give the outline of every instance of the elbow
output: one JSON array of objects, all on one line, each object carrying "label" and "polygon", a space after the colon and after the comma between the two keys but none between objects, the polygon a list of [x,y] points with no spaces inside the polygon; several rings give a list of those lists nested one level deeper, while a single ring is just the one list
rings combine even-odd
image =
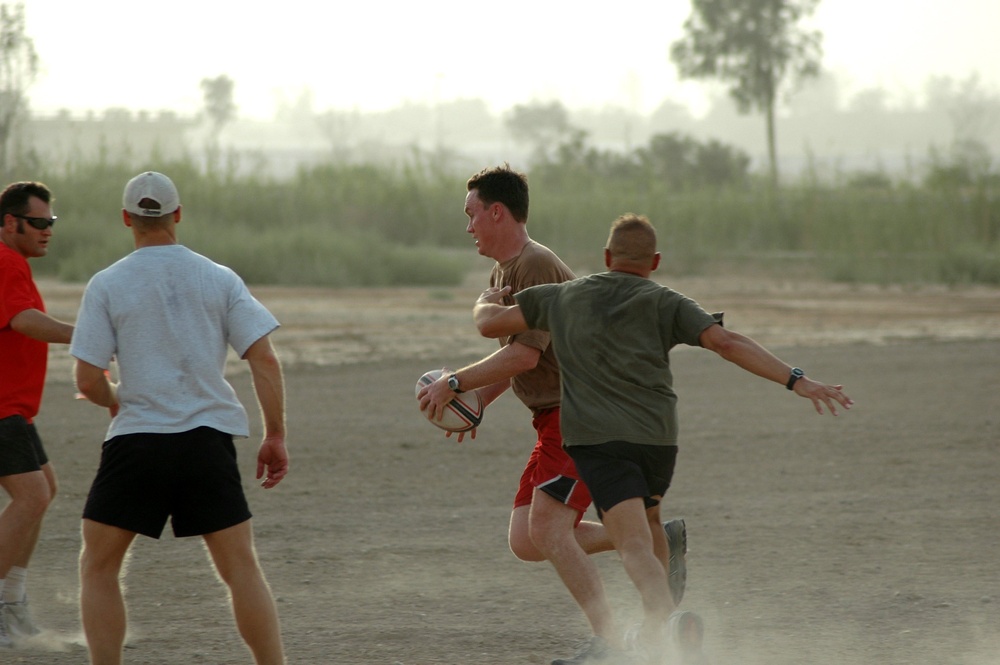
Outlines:
[{"label": "elbow", "polygon": [[87,376],[81,376],[77,373],[75,380],[77,391],[84,395],[89,397],[91,395],[97,390],[97,379]]},{"label": "elbow", "polygon": [[726,360],[730,360],[734,356],[735,350],[737,345],[733,344],[731,340],[728,339],[716,344],[710,349]]},{"label": "elbow", "polygon": [[281,366],[280,361],[276,354],[272,353],[258,353],[246,358],[250,367],[252,373],[269,375],[281,373]]},{"label": "elbow", "polygon": [[702,347],[717,354],[721,357],[728,360],[735,354],[739,343],[739,337],[723,329],[719,326],[712,326],[703,333],[700,339]]},{"label": "elbow", "polygon": [[478,307],[474,313],[474,323],[481,336],[488,338],[496,338],[501,337],[502,333],[496,324],[496,318],[488,315]]},{"label": "elbow", "polygon": [[483,322],[477,322],[477,329],[482,337],[494,339],[499,337],[503,334],[494,326],[491,326],[488,321]]},{"label": "elbow", "polygon": [[534,369],[538,366],[538,364],[541,354],[529,355],[526,354],[518,359],[518,361],[514,364],[518,375]]}]

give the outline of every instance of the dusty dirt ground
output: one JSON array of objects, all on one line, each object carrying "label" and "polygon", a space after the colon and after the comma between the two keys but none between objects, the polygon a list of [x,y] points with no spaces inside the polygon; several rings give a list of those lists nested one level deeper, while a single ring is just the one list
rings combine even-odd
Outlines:
[{"label": "dusty dirt ground", "polygon": [[[683,605],[706,618],[706,650],[716,665],[873,664],[998,665],[1000,647],[1000,289],[886,289],[754,280],[693,279],[668,282],[712,310],[726,310],[728,326],[754,337],[816,378],[844,384],[857,406],[843,417],[816,416],[810,404],[701,350],[683,348],[672,353],[683,418],[681,456],[665,513],[686,517],[689,535],[689,587]],[[279,488],[264,492],[252,480],[257,439],[241,442],[240,451],[261,561],[278,600],[289,663],[407,665],[483,663],[497,665],[543,664],[571,653],[588,632],[584,620],[548,564],[519,563],[506,548],[507,519],[518,476],[533,439],[527,411],[509,394],[490,407],[476,440],[458,445],[422,419],[412,398],[416,378],[428,368],[460,365],[494,350],[494,342],[476,337],[468,309],[484,283],[476,274],[462,288],[381,290],[253,289],[285,324],[273,337],[285,360],[292,469]],[[53,348],[50,378],[38,426],[61,480],[61,493],[49,511],[28,582],[35,615],[48,631],[15,651],[0,653],[0,663],[84,664],[77,609],[79,514],[97,463],[106,417],[104,410],[74,399],[67,353]],[[160,541],[137,539],[127,572],[130,631],[126,662],[152,665],[249,663],[250,659],[234,629],[223,588],[213,575],[199,540],[174,539],[168,530]],[[636,618],[638,600],[613,552],[597,557],[608,589],[625,625]],[[41,285],[52,314],[73,319],[81,287],[47,283]],[[248,376],[234,360],[232,380],[255,415]]]}]

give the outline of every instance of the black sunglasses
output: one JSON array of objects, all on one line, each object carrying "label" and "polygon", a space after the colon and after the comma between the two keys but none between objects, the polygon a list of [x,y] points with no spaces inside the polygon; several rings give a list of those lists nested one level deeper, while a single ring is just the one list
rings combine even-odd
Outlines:
[{"label": "black sunglasses", "polygon": [[29,225],[38,230],[44,230],[54,225],[54,224],[58,218],[54,216],[50,218],[34,217],[26,216],[10,213],[12,216],[26,221]]}]

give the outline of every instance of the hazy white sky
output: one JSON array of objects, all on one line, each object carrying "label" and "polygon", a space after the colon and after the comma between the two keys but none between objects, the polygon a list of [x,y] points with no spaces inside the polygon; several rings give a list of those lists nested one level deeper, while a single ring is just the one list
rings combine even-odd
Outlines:
[{"label": "hazy white sky", "polygon": [[[44,70],[29,94],[34,111],[46,113],[62,109],[99,111],[112,107],[193,113],[201,106],[200,80],[225,74],[236,80],[236,100],[241,117],[271,118],[279,100],[293,101],[309,88],[316,108],[383,110],[406,100],[420,102],[469,98],[484,98],[495,112],[535,99],[557,99],[572,107],[613,104],[649,113],[667,98],[689,102],[696,108],[710,86],[697,82],[679,82],[668,56],[669,44],[680,37],[691,6],[687,0],[615,0],[610,2],[555,0],[507,0],[495,3],[452,0],[289,0],[239,3],[228,0],[174,0],[154,3],[131,0],[26,0],[27,31],[34,40]],[[919,93],[930,75],[944,75],[963,79],[976,72],[986,88],[1000,89],[1000,0],[823,0],[811,23],[824,33],[824,65],[856,89],[879,85],[896,94]]]}]

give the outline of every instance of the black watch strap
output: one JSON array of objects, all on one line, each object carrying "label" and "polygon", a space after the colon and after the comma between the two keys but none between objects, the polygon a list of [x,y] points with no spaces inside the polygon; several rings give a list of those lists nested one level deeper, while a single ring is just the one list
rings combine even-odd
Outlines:
[{"label": "black watch strap", "polygon": [[789,378],[786,384],[786,388],[789,390],[793,390],[795,384],[798,380],[804,376],[804,371],[797,367],[792,367]]}]

